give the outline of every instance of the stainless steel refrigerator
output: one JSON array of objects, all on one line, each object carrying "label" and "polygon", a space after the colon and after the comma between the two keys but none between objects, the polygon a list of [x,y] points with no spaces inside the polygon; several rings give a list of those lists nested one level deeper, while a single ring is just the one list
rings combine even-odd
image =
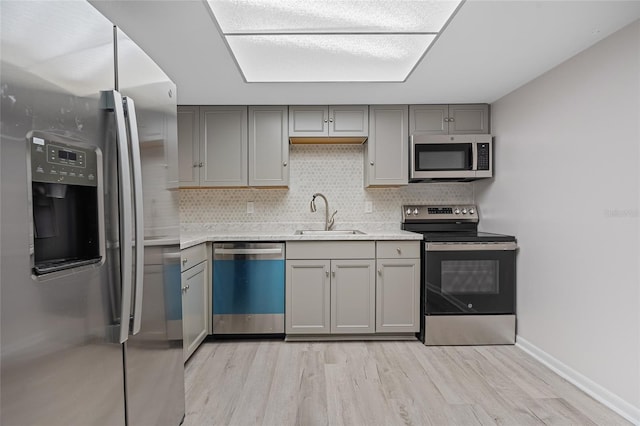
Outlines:
[{"label": "stainless steel refrigerator", "polygon": [[0,425],[179,425],[184,418],[185,409],[180,278],[176,108],[176,87],[143,51],[90,4],[82,1],[4,1],[0,2],[1,59],[0,90],[0,352]]}]

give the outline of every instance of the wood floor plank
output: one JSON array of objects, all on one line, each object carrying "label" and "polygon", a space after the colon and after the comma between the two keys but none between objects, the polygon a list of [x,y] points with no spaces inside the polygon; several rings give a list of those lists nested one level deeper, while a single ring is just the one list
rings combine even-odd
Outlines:
[{"label": "wood floor plank", "polygon": [[300,366],[301,373],[297,387],[298,393],[296,418],[295,425],[308,425],[312,426],[329,424],[328,414],[327,409],[324,355],[323,351],[310,350],[302,353]]},{"label": "wood floor plank", "polygon": [[258,344],[253,360],[247,373],[243,388],[236,402],[236,407],[228,424],[235,425],[261,425],[265,415],[267,400],[265,396],[269,394],[275,371],[274,367],[278,358],[278,349],[281,345],[280,342],[274,342],[266,341]]},{"label": "wood floor plank", "polygon": [[594,400],[516,347],[511,346],[455,347],[428,347],[416,341],[352,342],[291,342],[250,340],[246,341],[208,341],[192,356],[185,369],[187,411],[184,426],[243,425],[285,426],[346,425],[350,426],[405,425],[515,425],[631,425],[622,418]]},{"label": "wood floor plank", "polygon": [[516,347],[510,346],[498,346],[492,349],[493,357],[511,374],[517,374],[524,375],[524,380],[533,385],[543,387],[555,398],[562,398],[581,412],[598,425],[616,426],[630,424],[626,420],[615,414],[611,410],[599,403],[545,366]]},{"label": "wood floor plank", "polygon": [[[266,397],[267,403],[262,423],[264,426],[277,425],[291,425],[295,424],[297,413],[298,387],[301,377],[301,369],[300,364],[303,344],[299,343],[280,344],[278,358],[273,368],[273,372],[274,376],[271,382],[271,386]],[[270,366],[262,366],[266,368],[270,368]]]}]

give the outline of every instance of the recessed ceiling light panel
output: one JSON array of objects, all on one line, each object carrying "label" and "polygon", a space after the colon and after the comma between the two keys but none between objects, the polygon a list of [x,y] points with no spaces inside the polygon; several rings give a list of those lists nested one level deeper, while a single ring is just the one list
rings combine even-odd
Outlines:
[{"label": "recessed ceiling light panel", "polygon": [[460,1],[443,0],[391,1],[382,0],[378,1],[302,0],[209,0],[209,4],[224,34],[243,33],[284,33],[311,32],[315,33],[344,32],[439,32],[458,6]]},{"label": "recessed ceiling light panel", "polygon": [[208,4],[229,47],[247,82],[314,82],[369,81],[377,82],[404,81],[436,37],[459,7],[463,0],[401,0],[391,1],[345,0],[208,0]]},{"label": "recessed ceiling light panel", "polygon": [[327,34],[295,35],[266,35],[228,36],[227,40],[248,82],[360,82],[369,81],[384,82],[403,81],[434,38],[434,35],[382,35],[378,34],[336,35]]}]

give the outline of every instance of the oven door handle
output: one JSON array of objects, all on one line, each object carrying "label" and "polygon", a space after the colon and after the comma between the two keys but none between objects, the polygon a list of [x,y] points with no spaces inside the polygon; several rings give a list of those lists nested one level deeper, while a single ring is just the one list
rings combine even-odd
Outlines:
[{"label": "oven door handle", "polygon": [[505,242],[503,243],[426,243],[426,251],[498,251],[514,251],[518,249],[516,242]]}]

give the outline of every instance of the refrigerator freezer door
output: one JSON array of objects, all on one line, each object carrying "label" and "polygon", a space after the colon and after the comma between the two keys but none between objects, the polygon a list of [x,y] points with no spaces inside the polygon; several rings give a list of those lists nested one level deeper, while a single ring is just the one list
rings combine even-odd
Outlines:
[{"label": "refrigerator freezer door", "polygon": [[102,262],[36,276],[30,266],[34,237],[29,198],[30,178],[27,169],[27,134],[34,130],[80,141],[101,151],[104,165],[116,164],[115,137],[112,125],[114,115],[100,108],[100,91],[113,89],[114,73],[112,24],[86,2],[3,2],[0,6],[2,95],[1,99],[0,172],[0,254],[0,338],[1,368],[0,425],[71,425],[123,425],[125,421],[124,380],[122,345],[118,342],[120,299],[119,289],[117,192],[114,183],[116,171],[105,167],[101,180],[105,215],[100,226],[104,227],[101,244],[106,254]]},{"label": "refrigerator freezer door", "polygon": [[[129,423],[133,425],[161,424],[179,425],[185,415],[184,382],[184,366],[182,350],[182,321],[179,255],[179,194],[177,182],[177,114],[175,86],[162,70],[133,42],[119,29],[117,37],[119,91],[127,98],[134,101],[141,162],[144,222],[144,288],[142,299],[137,298],[136,304],[142,308],[139,333],[130,336],[126,344],[127,410]],[[169,242],[162,245],[159,241]]]}]

